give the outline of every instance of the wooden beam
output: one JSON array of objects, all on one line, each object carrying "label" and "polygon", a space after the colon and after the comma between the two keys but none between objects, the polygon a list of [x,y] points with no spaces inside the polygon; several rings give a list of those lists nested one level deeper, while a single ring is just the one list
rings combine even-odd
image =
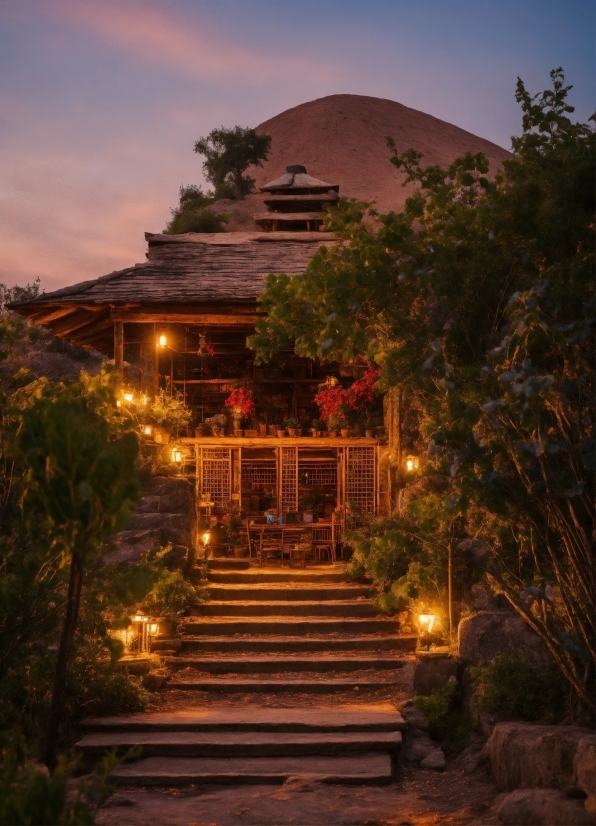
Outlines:
[{"label": "wooden beam", "polygon": [[49,323],[64,317],[77,311],[78,307],[75,305],[70,305],[67,307],[62,307],[53,311],[54,312],[47,313],[47,308],[43,309],[31,314],[29,317],[36,323],[48,324]]},{"label": "wooden beam", "polygon": [[122,321],[114,321],[114,359],[116,371],[121,375],[123,374],[124,352],[124,325]]},{"label": "wooden beam", "polygon": [[149,313],[145,312],[125,312],[118,310],[113,310],[111,316],[114,321],[120,321],[126,323],[157,323],[162,324],[173,323],[202,326],[253,327],[258,319],[265,317],[265,313],[259,314],[203,314],[164,312]]},{"label": "wooden beam", "polygon": [[363,437],[298,437],[243,437],[226,436],[222,437],[198,437],[192,438],[184,437],[177,440],[185,444],[209,447],[219,446],[232,447],[265,447],[269,448],[294,447],[315,449],[324,448],[342,448],[346,446],[374,446],[379,444],[378,439]]}]

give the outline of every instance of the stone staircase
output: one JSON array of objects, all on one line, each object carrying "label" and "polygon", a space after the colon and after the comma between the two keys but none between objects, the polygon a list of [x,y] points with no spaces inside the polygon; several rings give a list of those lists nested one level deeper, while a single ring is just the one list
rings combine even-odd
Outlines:
[{"label": "stone staircase", "polygon": [[372,602],[373,590],[369,585],[349,583],[342,565],[315,566],[304,569],[257,568],[241,560],[213,560],[209,568],[208,601],[197,605],[193,615],[184,623],[179,651],[164,658],[172,674],[161,696],[177,698],[178,708],[173,711],[125,715],[86,721],[86,733],[77,746],[90,760],[114,747],[121,753],[137,746],[143,757],[121,765],[112,776],[124,785],[183,785],[200,782],[282,782],[295,774],[335,783],[378,783],[392,779],[392,759],[400,748],[405,722],[390,700],[403,684],[400,672],[416,646],[416,637],[399,635],[396,620],[378,614]]}]

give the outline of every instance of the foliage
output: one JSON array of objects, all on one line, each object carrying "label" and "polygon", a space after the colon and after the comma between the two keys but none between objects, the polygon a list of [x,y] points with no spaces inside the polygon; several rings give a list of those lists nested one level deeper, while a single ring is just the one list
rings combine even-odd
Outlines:
[{"label": "foliage", "polygon": [[[443,565],[448,551],[457,565],[474,565],[542,637],[579,700],[592,709],[595,650],[594,492],[593,487],[594,435],[594,193],[595,135],[587,125],[570,121],[562,70],[552,71],[552,89],[532,98],[519,79],[515,96],[523,111],[523,134],[513,139],[514,154],[491,181],[486,157],[467,153],[445,169],[421,166],[421,155],[413,150],[400,153],[390,139],[391,162],[419,186],[402,213],[379,216],[380,228],[375,234],[360,221],[366,205],[343,201],[325,220],[344,243],[317,252],[301,277],[269,274],[261,304],[267,314],[249,341],[261,361],[294,342],[298,355],[346,361],[362,356],[381,367],[378,389],[399,387],[403,403],[402,418],[417,421],[419,451],[426,443],[429,456],[404,492],[405,507],[395,519],[400,538],[386,542],[390,559],[400,541],[416,561],[431,551]],[[456,603],[465,598],[465,589],[454,575]]]},{"label": "foliage", "polygon": [[363,375],[354,381],[350,387],[344,389],[340,384],[321,389],[315,396],[314,400],[320,410],[321,417],[327,424],[332,423],[330,429],[335,429],[339,426],[346,426],[348,422],[355,422],[356,418],[355,414],[373,402],[375,393],[375,383],[379,376],[380,370],[373,365],[369,365]]},{"label": "foliage", "polygon": [[190,423],[192,414],[188,407],[185,405],[183,395],[177,392],[171,394],[164,390],[160,390],[151,401],[145,410],[143,410],[140,416],[141,423],[148,423],[159,426],[170,427],[176,430],[176,436],[180,428],[185,427]]},{"label": "foliage", "polygon": [[234,415],[240,418],[248,418],[254,414],[255,410],[255,405],[253,395],[253,391],[251,387],[245,384],[239,384],[225,388],[230,392],[225,401],[225,406],[231,408]]},{"label": "foliage", "polygon": [[186,208],[186,209],[179,208],[172,211],[172,217],[165,229],[163,234],[204,233],[217,233],[225,231],[225,225],[229,223],[232,217],[229,213],[217,213],[213,210],[209,208],[195,209]]},{"label": "foliage", "polygon": [[183,615],[193,605],[199,601],[195,590],[191,583],[186,580],[180,571],[167,571],[160,578],[156,584],[143,601],[144,608],[154,616],[163,616],[171,618]]},{"label": "foliage", "polygon": [[203,167],[206,179],[215,186],[215,197],[222,197],[222,188],[229,184],[234,187],[235,197],[242,198],[254,189],[254,179],[243,174],[249,166],[262,166],[262,162],[267,160],[272,137],[265,135],[259,135],[254,129],[237,126],[228,130],[223,127],[213,130],[207,136],[199,139],[195,144],[194,151],[206,157]]},{"label": "foliage", "polygon": [[114,790],[109,784],[107,778],[119,761],[112,755],[103,758],[92,775],[80,781],[74,795],[68,793],[67,778],[73,767],[63,758],[51,777],[27,758],[22,741],[14,737],[12,741],[5,739],[2,745],[2,763],[0,767],[0,823],[9,826],[33,826],[37,824],[62,824],[66,826],[81,826],[94,823],[94,815]]},{"label": "foliage", "polygon": [[34,281],[23,286],[15,285],[12,287],[7,287],[7,285],[0,283],[0,311],[4,313],[6,305],[17,303],[30,301],[34,299],[39,295],[41,283],[39,277]]},{"label": "foliage", "polygon": [[230,503],[229,511],[222,517],[222,523],[229,551],[232,552],[239,542],[243,525],[239,506],[235,503]]},{"label": "foliage", "polygon": [[569,687],[559,670],[553,667],[536,668],[523,661],[513,651],[505,651],[488,666],[472,669],[474,684],[473,710],[488,713],[500,720],[521,720],[546,724],[560,723],[564,720],[569,710]]},{"label": "foliage", "polygon": [[429,733],[432,738],[440,741],[444,753],[449,756],[459,753],[467,746],[471,735],[476,729],[475,723],[467,717],[463,702],[463,687],[453,680],[448,682],[443,686],[436,689],[428,696],[418,695],[414,700],[416,707],[429,719]]}]

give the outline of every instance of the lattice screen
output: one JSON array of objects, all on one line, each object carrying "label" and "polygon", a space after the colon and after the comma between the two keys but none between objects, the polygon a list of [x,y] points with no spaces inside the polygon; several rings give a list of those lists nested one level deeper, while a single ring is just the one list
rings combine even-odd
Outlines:
[{"label": "lattice screen", "polygon": [[275,464],[266,465],[255,462],[254,464],[242,461],[242,477],[243,487],[248,484],[255,486],[276,486],[277,474]]},{"label": "lattice screen", "polygon": [[312,462],[303,462],[301,461],[299,465],[299,480],[301,484],[310,485],[337,485],[337,461],[320,463]]},{"label": "lattice screen", "polygon": [[211,494],[215,512],[222,512],[228,509],[231,498],[231,450],[227,448],[203,448],[201,459],[201,490]]},{"label": "lattice screen", "polygon": [[347,447],[346,452],[346,473],[345,477],[346,491],[346,501],[355,504],[363,513],[374,513],[376,504],[375,488],[376,476],[375,447]]},{"label": "lattice screen", "polygon": [[281,489],[280,493],[281,507],[282,514],[298,511],[298,448],[282,448],[281,453]]}]

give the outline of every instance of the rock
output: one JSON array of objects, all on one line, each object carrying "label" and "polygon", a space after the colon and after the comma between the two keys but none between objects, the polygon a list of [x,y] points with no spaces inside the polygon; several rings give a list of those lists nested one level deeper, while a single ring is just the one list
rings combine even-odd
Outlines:
[{"label": "rock", "polygon": [[461,620],[458,627],[459,653],[460,658],[476,666],[488,665],[503,652],[511,650],[519,654],[526,662],[536,667],[552,665],[552,658],[542,640],[534,633],[520,616],[509,610],[482,611]]},{"label": "rock", "polygon": [[143,677],[143,685],[148,691],[155,692],[161,688],[169,675],[169,670],[161,670],[151,671]]},{"label": "rock", "polygon": [[413,681],[414,689],[417,694],[426,695],[430,695],[434,690],[443,686],[449,681],[450,677],[455,677],[457,670],[457,664],[450,656],[427,656],[421,655],[415,667]]},{"label": "rock", "polygon": [[131,799],[119,794],[112,794],[106,802],[102,804],[102,808],[128,807],[137,805],[137,802]]},{"label": "rock", "polygon": [[497,815],[501,823],[511,826],[581,826],[595,823],[594,817],[586,810],[581,801],[567,798],[560,791],[552,789],[525,789],[515,791],[505,796],[497,806]]},{"label": "rock", "polygon": [[419,763],[425,759],[434,752],[437,751],[437,746],[428,736],[423,735],[413,738],[406,735],[403,740],[402,748],[401,752],[405,760],[410,762]]},{"label": "rock", "polygon": [[587,809],[594,794],[596,735],[593,731],[575,726],[543,725],[511,722],[496,725],[484,749],[490,763],[492,774],[499,788],[506,791],[522,788],[544,788],[563,789],[577,786],[587,794]]},{"label": "rock", "polygon": [[426,768],[441,771],[446,767],[446,759],[443,751],[439,748],[435,748],[430,754],[421,761],[420,765],[422,768]]},{"label": "rock", "polygon": [[408,735],[412,729],[418,729],[424,732],[427,732],[429,728],[429,721],[422,711],[420,711],[412,700],[407,700],[399,706],[399,711],[409,724]]}]

